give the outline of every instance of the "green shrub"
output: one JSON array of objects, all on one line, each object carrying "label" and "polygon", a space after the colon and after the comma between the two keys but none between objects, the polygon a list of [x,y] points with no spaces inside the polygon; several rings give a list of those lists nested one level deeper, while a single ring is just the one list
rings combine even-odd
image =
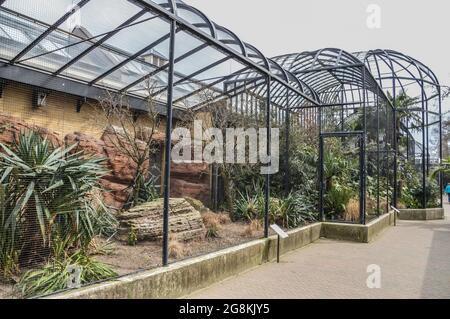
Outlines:
[{"label": "green shrub", "polygon": [[298,191],[294,193],[290,193],[288,197],[284,201],[286,206],[285,211],[286,211],[285,216],[286,222],[285,220],[286,227],[291,228],[298,227],[305,224],[316,221],[318,219],[317,206],[317,194],[307,196]]},{"label": "green shrub", "polygon": [[256,219],[261,219],[264,215],[264,207],[265,203],[264,198],[264,194],[261,189],[255,189],[255,193],[251,195],[252,194],[246,193],[242,193],[238,192],[237,198],[235,202],[235,207],[233,212],[231,216],[233,220],[243,220],[250,221]]},{"label": "green shrub", "polygon": [[147,179],[140,173],[138,173],[132,185],[132,191],[128,200],[124,207],[125,208],[130,208],[146,203],[156,200],[160,197],[160,193],[157,186],[156,187],[157,181],[157,176],[153,176]]},{"label": "green shrub", "polygon": [[421,180],[416,182],[417,183],[407,185],[402,192],[401,202],[408,208],[413,209],[418,209],[423,208],[423,200],[424,194],[426,199],[426,208],[435,208],[439,206],[440,193],[440,189],[438,184],[433,180],[428,179],[425,185],[425,190],[423,189]]},{"label": "green shrub", "polygon": [[207,238],[218,238],[219,236],[219,227],[216,225],[211,225],[211,226],[207,228],[205,236]]},{"label": "green shrub", "polygon": [[399,166],[400,175],[399,178],[400,183],[403,187],[400,191],[401,196],[400,200],[407,208],[414,209],[418,209],[423,208],[423,197],[426,196],[426,208],[435,208],[439,206],[440,196],[440,187],[433,177],[434,175],[426,180],[424,190],[422,186],[422,176],[411,163],[404,161],[400,161]]},{"label": "green shrub", "polygon": [[102,234],[112,234],[117,226],[116,220],[102,202],[100,179],[107,172],[104,167],[104,159],[96,158],[85,158],[82,152],[72,153],[76,146],[54,148],[52,144],[35,132],[31,131],[26,133],[21,133],[17,142],[10,147],[0,144],[0,183],[1,187],[0,228],[0,266],[5,272],[12,259],[25,265],[40,262],[48,257],[53,238],[62,237],[67,245],[66,249],[87,246],[95,236]]},{"label": "green shrub", "polygon": [[332,188],[327,191],[324,197],[324,209],[328,217],[342,217],[346,209],[346,206],[354,195],[354,191],[349,187],[335,183]]},{"label": "green shrub", "polygon": [[79,251],[69,257],[63,259],[55,258],[45,265],[42,269],[29,271],[22,276],[17,286],[24,297],[32,297],[45,295],[60,291],[69,288],[68,283],[71,276],[69,269],[76,267],[80,269],[80,284],[82,285],[118,276],[115,272],[107,266],[93,259],[82,251]]},{"label": "green shrub", "polygon": [[[274,197],[270,197],[269,204],[269,223],[276,223],[287,228],[297,227],[316,220],[316,216],[315,197],[305,196],[298,192],[294,193],[290,193],[286,198],[282,199]],[[243,220],[250,222],[263,219],[265,214],[265,200],[264,193],[261,187],[257,187],[255,193],[252,195],[248,193],[244,194],[240,193],[235,203],[235,208],[233,216],[233,219],[238,220]]]}]

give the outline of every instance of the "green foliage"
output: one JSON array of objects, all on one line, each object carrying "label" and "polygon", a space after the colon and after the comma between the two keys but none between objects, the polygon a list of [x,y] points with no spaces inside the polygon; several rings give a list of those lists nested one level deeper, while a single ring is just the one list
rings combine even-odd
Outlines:
[{"label": "green foliage", "polygon": [[16,249],[17,238],[17,234],[13,237],[10,227],[5,227],[6,223],[10,214],[10,210],[9,212],[6,205],[6,197],[4,185],[0,185],[0,253],[0,279],[6,279],[10,278],[14,275],[20,271],[18,266],[19,260],[19,253]]},{"label": "green foliage", "polygon": [[434,208],[439,206],[438,199],[439,201],[440,193],[439,185],[433,180],[427,179],[425,186],[425,191],[422,187],[422,182],[411,184],[404,188],[402,195],[401,200],[406,207],[412,209],[423,208],[422,202],[425,195],[426,201],[426,208]]},{"label": "green foliage", "polygon": [[129,232],[127,238],[127,244],[130,246],[136,246],[137,242],[138,242],[138,238],[136,229],[132,227]]},{"label": "green foliage", "polygon": [[312,196],[303,194],[300,192],[292,192],[284,199],[285,211],[285,223],[286,227],[290,228],[294,228],[302,225],[316,221],[318,219],[316,206],[317,204],[317,193]]},{"label": "green foliage", "polygon": [[[316,220],[316,216],[314,212],[316,211],[315,202],[309,197],[297,192],[291,192],[286,198],[282,199],[274,197],[270,197],[269,204],[269,223],[276,223],[287,228],[297,227]],[[250,222],[254,220],[261,220],[264,218],[265,210],[265,201],[264,192],[261,186],[256,186],[254,194],[246,193],[239,193],[239,196],[235,203],[235,208],[232,217],[235,220],[244,220]]]},{"label": "green foliage", "polygon": [[149,179],[144,177],[144,175],[138,172],[132,187],[132,191],[128,200],[125,206],[127,208],[138,206],[138,205],[153,201],[160,197],[159,191],[156,186],[157,182],[157,177],[152,175]]},{"label": "green foliage", "polygon": [[215,225],[210,225],[207,229],[206,234],[206,238],[218,238],[219,236],[219,230],[218,225],[214,224]]},{"label": "green foliage", "polygon": [[[304,196],[314,196],[318,189],[317,182],[318,156],[317,136],[312,137],[308,135],[310,132],[299,130],[292,130],[290,134],[290,144],[289,154],[284,155],[283,158],[289,155],[289,169],[288,192],[300,192]],[[271,177],[271,191],[275,196],[282,197],[286,195],[283,167],[282,165],[280,173]],[[280,165],[284,164],[280,159]],[[285,138],[283,133],[281,138]]]},{"label": "green foliage", "polygon": [[331,216],[342,216],[346,209],[346,206],[350,200],[354,195],[353,189],[345,185],[342,185],[335,183],[331,189],[327,190],[326,194],[324,198],[324,205],[326,213]]},{"label": "green foliage", "polygon": [[448,175],[449,173],[450,175],[450,157],[446,158],[448,159],[443,159],[442,162],[442,164],[432,173],[431,178],[437,178],[440,173]]},{"label": "green foliage", "polygon": [[260,174],[260,169],[259,165],[235,165],[232,169],[232,183],[234,190],[232,190],[234,197],[238,196],[238,193],[243,193],[252,192],[255,188],[255,184],[259,191],[262,189],[261,185],[264,185],[264,176]]},{"label": "green foliage", "polygon": [[242,220],[251,221],[255,219],[259,219],[263,218],[264,214],[264,204],[265,206],[264,193],[263,188],[259,184],[255,184],[253,193],[247,192],[239,192],[235,201],[235,205],[231,218],[234,220]]},{"label": "green foliage", "polygon": [[81,270],[80,277],[80,284],[86,284],[118,276],[115,272],[107,266],[91,258],[84,251],[78,251],[72,255],[63,259],[55,258],[46,264],[42,269],[29,271],[22,276],[17,286],[20,290],[24,297],[31,297],[45,295],[60,291],[68,288],[68,283],[71,276],[69,269],[78,268]]},{"label": "green foliage", "polygon": [[66,249],[77,247],[86,247],[96,235],[114,233],[117,221],[103,204],[100,194],[101,188],[98,180],[106,173],[103,164],[104,160],[97,158],[85,158],[81,152],[71,153],[76,146],[54,148],[50,142],[32,131],[26,133],[21,133],[17,142],[10,147],[0,144],[0,171],[1,181],[0,219],[1,227],[0,235],[1,255],[0,266],[5,273],[11,260],[25,264],[38,262],[46,258],[48,249],[52,246],[53,239],[58,236],[63,238],[67,245]]},{"label": "green foliage", "polygon": [[359,152],[355,146],[347,143],[346,146],[339,138],[329,139],[324,156],[324,177],[326,188],[324,199],[324,209],[329,218],[341,218],[350,199],[356,196],[359,189]]},{"label": "green foliage", "polygon": [[400,201],[408,208],[412,209],[423,208],[423,198],[426,197],[426,208],[433,208],[439,206],[440,194],[440,188],[433,176],[431,178],[427,178],[425,182],[425,191],[422,187],[422,177],[414,166],[410,163],[405,161],[401,161],[399,166],[400,168],[400,179],[402,187]]}]

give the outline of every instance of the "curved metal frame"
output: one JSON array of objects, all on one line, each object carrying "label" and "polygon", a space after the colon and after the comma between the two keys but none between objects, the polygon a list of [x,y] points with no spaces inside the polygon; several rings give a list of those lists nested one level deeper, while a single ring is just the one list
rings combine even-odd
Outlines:
[{"label": "curved metal frame", "polygon": [[[132,107],[140,110],[149,96],[138,92],[140,85],[150,78],[160,78],[161,87],[157,94],[167,93],[167,101],[160,100],[160,111],[166,115],[169,124],[176,108],[182,108],[180,103],[191,99],[204,90],[213,90],[217,99],[231,99],[244,95],[252,95],[264,100],[267,129],[272,125],[273,114],[279,123],[286,122],[288,132],[291,122],[302,122],[302,112],[313,110],[312,115],[316,117],[317,125],[322,129],[325,109],[342,108],[340,124],[344,132],[344,110],[362,109],[366,119],[366,109],[376,106],[378,119],[377,130],[380,126],[379,110],[382,103],[393,111],[393,118],[389,118],[386,111],[386,120],[393,126],[393,152],[387,147],[382,151],[378,145],[377,157],[383,152],[394,157],[394,186],[397,178],[397,141],[398,129],[407,133],[409,138],[414,139],[410,131],[416,128],[407,121],[397,128],[395,111],[397,88],[404,90],[413,85],[419,88],[421,123],[422,137],[422,159],[423,187],[426,187],[425,178],[430,168],[429,129],[430,125],[438,125],[441,134],[441,92],[439,83],[433,72],[422,63],[404,54],[390,50],[375,50],[353,53],[334,48],[285,55],[269,59],[253,46],[243,41],[231,31],[211,21],[204,13],[180,0],[119,0],[135,6],[138,11],[112,30],[86,38],[60,28],[75,12],[97,0],[78,0],[78,5],[51,24],[12,10],[9,5],[13,0],[0,0],[0,28],[6,16],[22,27],[30,25],[44,31],[34,37],[27,35],[29,43],[17,43],[17,39],[10,38],[11,45],[18,44],[23,48],[11,56],[0,54],[0,78],[65,92],[85,98],[97,99],[106,89],[128,95]],[[154,19],[167,22],[167,29],[137,52],[125,52],[108,44],[109,40],[134,26]],[[101,52],[105,58],[115,62],[105,70],[95,70],[93,78],[87,79],[79,77],[68,71],[92,52]],[[176,69],[178,64],[207,49],[211,49],[221,57],[188,73]],[[192,43],[201,43],[176,57],[175,53],[178,43],[176,37],[181,31],[193,39]],[[136,73],[132,79],[116,86],[106,81],[119,71],[132,69]],[[164,180],[165,211],[164,226],[167,234],[169,208],[170,180],[170,171],[167,169]],[[232,61],[237,67],[236,71],[210,78],[203,78],[212,70]],[[56,35],[72,39],[67,45],[58,44],[54,49],[42,49],[42,43]],[[55,70],[35,63],[39,60],[50,61],[63,52],[68,59]],[[158,49],[164,45],[168,46],[168,54],[154,53],[165,63],[160,65],[147,61],[143,56]],[[266,218],[268,213],[270,175],[266,176]],[[86,48],[72,57],[65,51],[81,47]],[[164,239],[164,264],[167,265],[167,238]],[[170,125],[167,124],[166,145],[170,145]],[[189,107],[202,108],[202,101],[195,101]],[[170,152],[166,152],[166,167],[170,167]],[[437,100],[438,106],[430,111],[431,102]],[[442,144],[440,139],[438,160],[442,157]],[[394,187],[393,204],[397,203],[397,191]],[[429,116],[438,117],[439,121],[429,121]],[[288,159],[286,159],[286,176],[289,176]],[[387,95],[387,91],[393,96],[393,104]],[[362,173],[364,177],[367,169],[365,162]],[[151,14],[149,19],[141,19],[145,14]],[[32,53],[37,48],[45,52]],[[265,232],[268,236],[267,218]],[[366,129],[366,123],[364,119],[364,134]],[[289,138],[285,149],[289,148]]]},{"label": "curved metal frame", "polygon": [[[422,189],[428,188],[426,180],[432,164],[438,164],[442,155],[442,147],[440,137],[434,155],[435,163],[430,162],[430,146],[429,135],[431,126],[437,126],[441,137],[441,92],[439,83],[433,71],[417,60],[399,52],[379,49],[366,52],[349,53],[339,49],[327,48],[316,51],[285,55],[274,58],[278,63],[312,88],[319,97],[321,104],[320,108],[341,106],[346,107],[366,107],[368,93],[373,94],[377,105],[382,101],[390,105],[393,112],[392,122],[394,135],[392,141],[393,173],[393,185],[398,185],[397,178],[398,172],[398,156],[410,156],[408,149],[406,154],[399,154],[398,139],[401,130],[407,136],[408,140],[415,140],[411,130],[421,127],[421,140],[414,142],[420,146],[422,153],[420,160],[422,181]],[[411,97],[417,98],[418,107],[412,109],[421,113],[421,122],[410,126],[410,119],[405,118],[397,128],[397,120],[398,112],[395,108],[399,91],[407,92],[414,84],[419,95]],[[398,187],[393,187],[392,204],[397,207],[398,199]],[[427,204],[426,191],[423,192],[422,206],[425,208]],[[429,104],[434,100],[438,104],[433,111],[429,108]],[[430,121],[428,117],[432,115],[439,119]],[[304,105],[294,108],[303,109]],[[441,177],[439,183],[442,191]],[[392,100],[386,95],[388,92]]]}]

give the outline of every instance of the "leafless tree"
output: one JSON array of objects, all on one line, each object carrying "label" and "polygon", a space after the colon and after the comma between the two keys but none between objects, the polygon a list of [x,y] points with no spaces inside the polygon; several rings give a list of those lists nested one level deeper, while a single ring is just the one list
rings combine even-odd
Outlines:
[{"label": "leafless tree", "polygon": [[144,104],[145,109],[137,111],[131,107],[126,95],[107,92],[104,98],[100,100],[100,109],[105,120],[106,125],[104,139],[112,145],[118,153],[128,158],[133,162],[135,169],[135,173],[133,180],[128,189],[130,194],[126,207],[134,206],[143,200],[147,200],[155,194],[147,194],[149,183],[149,168],[152,164],[151,159],[154,153],[158,151],[159,144],[156,139],[157,131],[160,124],[160,118],[157,111],[157,97],[155,93],[157,90],[156,82],[149,79],[145,81],[145,90],[147,97]]}]

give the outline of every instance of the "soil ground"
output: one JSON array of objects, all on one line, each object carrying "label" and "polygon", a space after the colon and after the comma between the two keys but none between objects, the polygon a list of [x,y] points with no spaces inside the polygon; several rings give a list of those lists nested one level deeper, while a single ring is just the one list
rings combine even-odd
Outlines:
[{"label": "soil ground", "polygon": [[[134,246],[130,246],[123,242],[115,240],[108,242],[105,240],[98,240],[96,246],[101,253],[95,255],[95,259],[100,261],[108,265],[120,275],[124,275],[161,266],[162,256],[162,243],[157,241],[151,241],[141,242]],[[223,249],[263,237],[263,231],[255,231],[249,236],[246,232],[249,224],[238,222],[231,222],[220,226],[218,233],[218,237],[192,241],[177,244],[182,254],[176,258],[170,258],[169,262],[173,262],[188,258],[205,254]],[[14,289],[14,285],[0,282],[0,299],[20,298],[20,296]]]}]

